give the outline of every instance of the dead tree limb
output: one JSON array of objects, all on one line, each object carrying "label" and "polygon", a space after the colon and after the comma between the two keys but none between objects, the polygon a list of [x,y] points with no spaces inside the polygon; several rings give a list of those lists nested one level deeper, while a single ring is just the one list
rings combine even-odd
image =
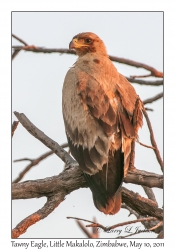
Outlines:
[{"label": "dead tree limb", "polygon": [[155,149],[154,150],[154,151],[156,155],[156,157],[161,167],[162,173],[163,171],[163,167],[164,169],[163,164],[163,162],[161,156],[160,157],[160,153],[159,151],[155,140],[153,131],[150,120],[149,119],[148,115],[145,109],[144,110],[144,107],[142,111],[145,117],[150,133],[150,137],[152,145]]},{"label": "dead tree limb", "polygon": [[[78,166],[78,164],[58,143],[54,141],[46,135],[40,130],[23,114],[17,113],[19,112],[14,112],[14,113],[19,120],[22,125],[26,128],[26,130],[45,145],[50,148],[53,152],[67,164],[67,167]],[[163,188],[163,176],[157,174],[151,173],[144,171],[133,169],[133,172],[129,171],[126,178],[125,177],[125,182],[128,183],[128,182],[140,185],[144,185],[150,187],[156,187]]]},{"label": "dead tree limb", "polygon": [[12,137],[13,137],[15,130],[16,130],[19,123],[19,121],[14,121],[12,125]]},{"label": "dead tree limb", "polygon": [[143,101],[144,104],[152,103],[153,102],[157,100],[158,100],[163,97],[163,93],[164,92],[160,93],[155,96],[151,98],[149,98]]},{"label": "dead tree limb", "polygon": [[[139,68],[142,68],[148,70],[146,71],[150,71],[150,74],[142,76],[133,76],[130,78],[142,77],[153,76],[161,78],[163,77],[163,72],[160,72],[154,68],[148,65],[138,62],[132,60],[109,55],[110,60],[116,62]],[[50,49],[41,47],[31,46],[30,46],[20,38],[13,34],[12,36],[19,41],[25,45],[23,46],[12,46],[15,52],[16,51],[24,50],[29,51],[41,53],[55,53],[53,52],[62,53],[75,54],[75,51],[72,51],[68,49]]]},{"label": "dead tree limb", "polygon": [[[20,181],[21,181],[21,180],[28,171],[33,167],[39,164],[42,160],[46,159],[46,158],[54,153],[53,151],[48,151],[50,152],[47,152],[39,157],[35,158],[37,159],[32,159],[26,158],[14,160],[14,162],[24,161],[28,160],[26,161],[30,161],[30,164],[27,165],[24,170],[20,172],[18,176],[12,183],[16,183]],[[64,148],[68,147],[68,143],[64,143],[66,144],[62,144],[61,147]]]}]

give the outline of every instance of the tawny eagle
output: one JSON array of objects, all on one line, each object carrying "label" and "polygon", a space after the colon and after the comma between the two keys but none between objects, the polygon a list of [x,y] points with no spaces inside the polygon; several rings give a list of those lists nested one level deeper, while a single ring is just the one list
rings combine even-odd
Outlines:
[{"label": "tawny eagle", "polygon": [[120,210],[121,204],[121,193],[120,189],[123,179],[127,173],[130,161],[131,147],[131,143],[137,138],[138,130],[142,125],[142,103],[133,87],[124,76],[119,73],[109,58],[103,41],[95,34],[90,32],[75,35],[69,45],[69,49],[75,49],[78,58],[74,65],[69,69],[64,80],[63,91],[62,107],[66,133],[71,153],[78,163],[84,174],[88,185],[92,191],[94,203],[97,209],[106,214],[115,214]]}]

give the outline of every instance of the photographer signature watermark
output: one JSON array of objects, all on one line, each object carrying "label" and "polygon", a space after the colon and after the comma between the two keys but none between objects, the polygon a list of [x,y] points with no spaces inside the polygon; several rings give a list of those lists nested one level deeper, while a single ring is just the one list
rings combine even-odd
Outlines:
[{"label": "photographer signature watermark", "polygon": [[129,226],[127,226],[123,229],[110,229],[107,231],[106,231],[101,228],[97,228],[97,230],[100,234],[100,232],[113,233],[117,234],[118,236],[122,234],[120,233],[127,233],[131,234],[134,233],[132,234],[139,233],[148,232],[152,233],[153,232],[145,228],[143,228],[140,226],[136,226],[136,227],[128,225]]}]

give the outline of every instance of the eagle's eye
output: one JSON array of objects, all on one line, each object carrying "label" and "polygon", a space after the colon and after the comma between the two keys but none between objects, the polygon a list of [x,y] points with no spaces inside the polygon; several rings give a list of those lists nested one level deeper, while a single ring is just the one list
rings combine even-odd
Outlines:
[{"label": "eagle's eye", "polygon": [[93,40],[89,38],[85,38],[84,40],[86,44],[90,44],[92,41]]}]

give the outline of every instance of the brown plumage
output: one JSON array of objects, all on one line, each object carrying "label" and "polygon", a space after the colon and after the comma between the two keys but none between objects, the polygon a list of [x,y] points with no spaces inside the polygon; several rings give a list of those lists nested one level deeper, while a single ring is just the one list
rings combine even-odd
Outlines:
[{"label": "brown plumage", "polygon": [[115,214],[120,210],[121,202],[121,196],[120,189],[123,179],[126,175],[128,170],[130,159],[131,145],[132,141],[136,139],[138,130],[142,125],[142,104],[133,87],[124,76],[119,73],[108,57],[104,43],[97,35],[89,32],[85,33],[81,33],[73,37],[69,45],[70,49],[75,49],[78,56],[78,60],[69,70],[66,75],[63,87],[63,97],[62,104],[65,127],[69,145],[72,154],[79,164],[85,176],[85,178],[92,192],[95,206],[101,211],[106,214]]}]

